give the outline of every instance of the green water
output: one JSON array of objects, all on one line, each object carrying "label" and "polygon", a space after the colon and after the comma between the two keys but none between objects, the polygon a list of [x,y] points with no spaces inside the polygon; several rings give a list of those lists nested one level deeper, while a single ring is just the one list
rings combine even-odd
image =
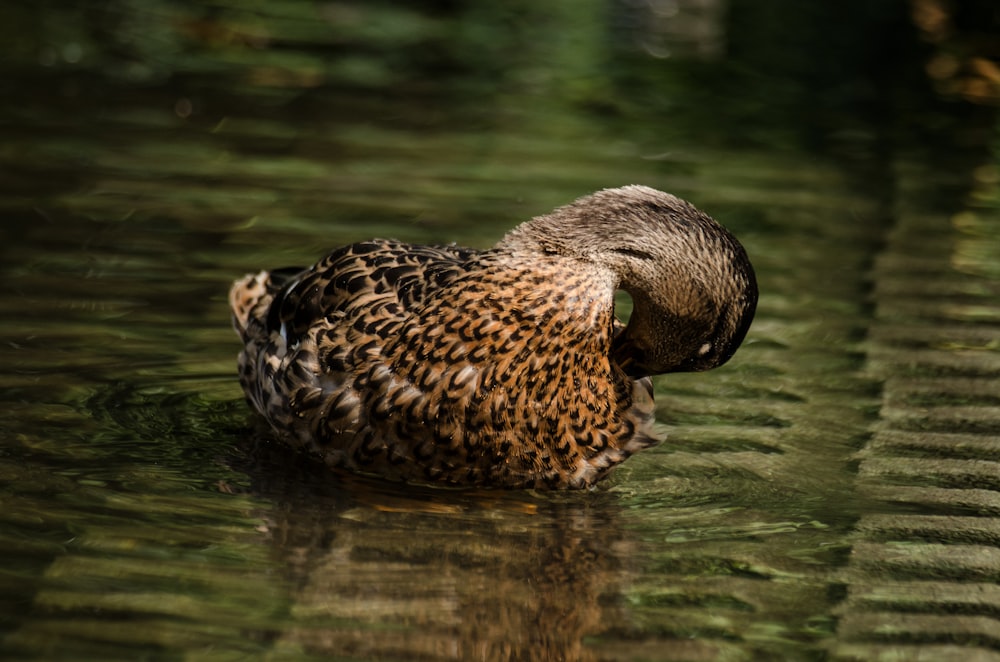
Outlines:
[{"label": "green water", "polygon": [[[7,9],[0,158],[0,655],[11,659],[676,660],[812,659],[997,654],[995,596],[964,610],[988,624],[931,636],[923,626],[857,634],[851,618],[872,605],[897,605],[858,588],[883,576],[956,581],[958,596],[1000,580],[997,540],[1000,361],[1000,170],[993,103],[929,78],[925,64],[954,46],[975,47],[959,19],[946,41],[935,41],[907,6],[804,8],[803,3],[697,2],[635,4],[430,3],[422,10],[386,3],[122,3]],[[744,346],[729,364],[711,373],[657,377],[657,415],[669,441],[628,461],[594,493],[450,493],[332,477],[275,444],[244,404],[235,374],[236,341],[224,299],[230,282],[249,270],[312,262],[334,246],[375,236],[486,247],[519,222],[593,190],[630,183],[649,184],[689,199],[727,225],[746,244],[762,289],[758,315]],[[971,559],[919,572],[864,552],[892,535],[868,535],[870,518],[916,515],[976,519],[952,538]],[[925,432],[961,436],[943,451],[925,448],[939,437],[906,438],[907,458],[938,464],[879,463],[886,439]],[[956,611],[957,598],[909,608],[930,615]],[[918,496],[882,495],[886,485],[915,486]],[[978,461],[973,469],[941,464],[941,457]]]}]

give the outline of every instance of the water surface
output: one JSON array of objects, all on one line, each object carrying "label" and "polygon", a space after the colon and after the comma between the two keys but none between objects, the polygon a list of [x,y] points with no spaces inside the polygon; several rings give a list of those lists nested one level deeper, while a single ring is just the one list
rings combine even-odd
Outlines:
[{"label": "water surface", "polygon": [[[849,4],[839,12],[792,10],[779,22],[750,3],[678,2],[676,15],[657,5],[555,3],[551,11],[456,5],[406,11],[391,5],[285,3],[280,7],[120,2],[90,11],[67,8],[12,11],[5,122],[0,127],[0,317],[0,394],[5,414],[0,451],[0,651],[16,659],[696,660],[765,659],[991,659],[997,655],[999,468],[1000,172],[990,100],[963,93],[975,80],[930,78],[926,64],[944,49],[921,14]],[[249,270],[311,262],[333,247],[373,236],[489,247],[512,225],[596,189],[628,183],[649,184],[689,199],[726,224],[746,245],[761,282],[760,310],[745,344],[729,364],[711,373],[657,377],[657,415],[669,441],[626,462],[601,488],[589,493],[469,492],[406,488],[328,473],[285,451],[251,415],[234,376],[237,345],[224,300],[230,281]],[[809,36],[826,33],[843,51],[834,59]]]}]

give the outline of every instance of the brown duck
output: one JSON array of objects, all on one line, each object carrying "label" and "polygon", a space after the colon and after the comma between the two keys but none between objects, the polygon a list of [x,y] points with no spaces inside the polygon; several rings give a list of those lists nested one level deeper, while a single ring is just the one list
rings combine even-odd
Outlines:
[{"label": "brown duck", "polygon": [[[240,381],[250,402],[289,444],[320,454],[328,465],[398,480],[459,486],[580,488],[592,485],[630,455],[657,442],[650,374],[713,369],[729,359],[744,338],[755,311],[758,294],[753,270],[740,243],[712,218],[674,196],[640,185],[600,191],[516,227],[491,249],[412,245],[376,239],[339,248],[311,268],[260,272],[237,281],[229,292],[235,327],[245,346],[239,357]],[[614,293],[619,289],[629,292],[635,308],[625,329],[614,317]]]}]

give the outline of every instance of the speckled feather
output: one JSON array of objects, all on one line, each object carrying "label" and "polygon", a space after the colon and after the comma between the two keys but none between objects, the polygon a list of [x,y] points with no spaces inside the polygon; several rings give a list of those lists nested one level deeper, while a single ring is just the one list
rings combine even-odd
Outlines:
[{"label": "speckled feather", "polygon": [[[651,379],[626,370],[637,352],[614,318],[614,291],[623,285],[620,268],[541,244],[518,229],[491,250],[481,251],[451,246],[414,246],[386,240],[367,241],[340,248],[309,269],[257,273],[236,282],[229,294],[236,328],[245,345],[239,359],[240,379],[249,401],[291,445],[319,453],[329,465],[397,480],[464,486],[578,488],[591,485],[632,454],[656,442]],[[638,186],[631,193],[667,195]]]}]

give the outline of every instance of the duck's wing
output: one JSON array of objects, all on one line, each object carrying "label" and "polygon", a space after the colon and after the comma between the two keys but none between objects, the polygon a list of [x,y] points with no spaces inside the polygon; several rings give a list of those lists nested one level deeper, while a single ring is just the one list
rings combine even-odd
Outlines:
[{"label": "duck's wing", "polygon": [[230,301],[236,329],[246,343],[251,336],[264,337],[276,332],[291,343],[324,319],[343,315],[346,311],[389,305],[407,309],[419,304],[429,295],[463,273],[463,264],[476,255],[476,250],[455,246],[411,245],[389,240],[373,240],[346,246],[336,250],[310,268],[284,268],[250,275],[236,282],[230,292]]},{"label": "duck's wing", "polygon": [[400,312],[416,306],[432,293],[463,273],[463,265],[476,251],[454,246],[418,246],[389,241],[371,241],[351,245],[335,251],[308,270],[292,278],[276,293],[267,318],[267,329],[272,330],[284,329],[288,338],[293,339],[306,332],[320,320],[359,309],[372,313],[376,306],[398,307]]},{"label": "duck's wing", "polygon": [[308,269],[285,269],[251,275],[235,283],[230,292],[234,324],[245,345],[239,359],[241,382],[250,401],[277,429],[292,432],[301,442],[333,435],[332,430],[359,430],[365,420],[354,381],[364,372],[367,352],[376,350],[411,309],[461,275],[476,251],[454,246],[412,246],[393,241],[376,240],[342,247]]}]

